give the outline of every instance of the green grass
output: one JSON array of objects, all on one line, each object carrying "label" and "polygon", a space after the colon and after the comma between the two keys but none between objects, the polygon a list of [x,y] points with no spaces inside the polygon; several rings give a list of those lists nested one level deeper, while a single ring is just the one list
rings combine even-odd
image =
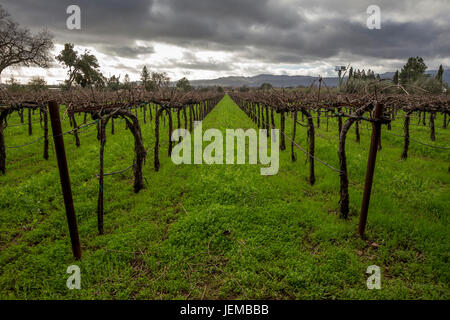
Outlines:
[{"label": "green grass", "polygon": [[[65,142],[83,254],[82,262],[73,261],[54,151],[50,146],[50,160],[42,159],[42,142],[18,149],[7,149],[7,174],[0,177],[0,299],[339,299],[449,299],[450,270],[449,265],[450,240],[448,215],[450,211],[449,190],[449,151],[428,148],[412,141],[408,160],[401,161],[402,138],[390,135],[383,126],[383,148],[378,155],[365,241],[356,235],[371,130],[361,129],[361,144],[354,143],[354,131],[349,132],[347,152],[350,181],[350,218],[344,221],[338,217],[339,178],[336,172],[316,162],[316,186],[308,186],[308,166],[302,151],[296,150],[298,161],[291,162],[289,141],[287,150],[280,153],[280,170],[276,176],[260,176],[260,165],[174,165],[167,156],[168,126],[162,127],[161,171],[153,171],[153,151],[151,147],[144,169],[147,187],[138,194],[133,194],[133,176],[131,171],[105,178],[105,235],[98,236],[96,210],[98,187],[97,179],[99,147],[94,127],[80,134],[81,147],[76,149],[73,136],[65,135]],[[121,170],[132,163],[134,142],[130,132],[124,130],[125,122],[116,121],[116,135],[107,134],[105,153],[105,172]],[[227,95],[203,122],[203,128],[257,128]],[[316,156],[337,167],[337,122],[330,118],[328,132],[323,118],[316,136]],[[5,130],[6,146],[20,145],[43,134],[35,114],[34,136],[28,137],[26,126],[10,127]],[[381,266],[382,290],[367,290],[365,271],[369,265]],[[66,289],[67,266],[78,264],[82,271],[81,290]],[[410,137],[430,144],[428,127],[417,126],[414,118]],[[141,121],[144,145],[154,147],[154,125]],[[437,117],[437,145],[446,146],[450,140],[449,131],[441,128],[442,119]],[[299,127],[296,142],[306,147],[306,129]],[[401,118],[393,122],[392,132],[401,134],[403,122]],[[20,123],[17,114],[8,118],[11,124]],[[292,121],[288,116],[286,131],[292,133]],[[69,129],[66,119],[63,129]]]}]

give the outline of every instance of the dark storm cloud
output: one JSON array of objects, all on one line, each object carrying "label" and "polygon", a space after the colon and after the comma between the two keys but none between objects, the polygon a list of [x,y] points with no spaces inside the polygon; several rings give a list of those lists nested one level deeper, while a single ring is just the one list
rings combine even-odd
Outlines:
[{"label": "dark storm cloud", "polygon": [[102,45],[98,47],[100,51],[107,52],[113,55],[126,58],[136,58],[140,55],[146,54],[150,54],[155,52],[153,47],[151,46],[122,46],[122,47],[111,45]]},{"label": "dark storm cloud", "polygon": [[[71,0],[42,0],[38,1],[32,0],[25,0],[15,1],[5,0],[3,5],[11,14],[15,20],[33,29],[48,28],[55,36],[55,41],[59,43],[73,42],[79,45],[90,45],[105,53],[113,55],[120,55],[124,57],[134,57],[139,54],[153,52],[152,48],[137,47],[134,43],[136,39],[144,38],[138,34],[144,34],[145,25],[150,16],[150,11],[153,2],[149,0],[122,1],[118,0],[98,0],[94,1],[84,0],[75,1]],[[68,30],[66,26],[67,15],[66,8],[73,3],[81,7],[81,30]]]},{"label": "dark storm cloud", "polygon": [[[408,14],[414,13],[414,1],[406,0],[395,1],[379,0],[383,18],[381,30],[370,30],[365,26],[366,10],[373,1],[360,0],[324,1],[317,0],[291,1],[261,0],[150,0],[121,1],[117,0],[76,1],[34,0],[5,0],[4,5],[18,21],[35,29],[46,25],[56,36],[56,41],[60,43],[68,41],[84,45],[92,45],[102,52],[116,56],[134,58],[141,54],[153,53],[152,47],[136,47],[135,40],[154,41],[178,45],[199,50],[226,50],[235,53],[239,57],[274,63],[297,63],[351,54],[366,59],[404,59],[411,55],[420,55],[428,58],[449,57],[450,47],[450,27],[442,11],[424,19],[408,18]],[[69,4],[78,4],[82,11],[82,31],[70,31],[65,28],[66,15],[65,10]],[[184,68],[208,70],[227,70],[227,65],[208,61],[168,61],[172,65]],[[425,0],[419,3],[430,3],[430,11],[435,5],[447,6],[445,1],[431,1]]]}]

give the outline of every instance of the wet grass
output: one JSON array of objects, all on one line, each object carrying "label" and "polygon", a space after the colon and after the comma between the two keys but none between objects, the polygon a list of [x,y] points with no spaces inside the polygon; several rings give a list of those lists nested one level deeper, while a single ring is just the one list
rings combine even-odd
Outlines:
[{"label": "wet grass", "polygon": [[[42,159],[42,142],[18,149],[7,149],[7,174],[0,177],[0,298],[7,299],[244,299],[450,299],[449,239],[449,151],[430,148],[411,141],[409,160],[401,161],[402,139],[391,134],[383,127],[383,149],[379,152],[367,228],[367,238],[363,240],[356,235],[356,231],[371,132],[362,125],[360,145],[354,141],[353,130],[348,134],[347,151],[350,180],[350,218],[345,221],[338,217],[339,178],[337,173],[320,164],[316,164],[316,185],[308,186],[308,166],[301,151],[296,149],[297,161],[291,163],[289,140],[287,150],[280,153],[280,170],[276,176],[260,176],[260,165],[174,165],[167,155],[168,125],[162,125],[161,171],[153,171],[153,151],[151,147],[144,169],[146,188],[137,194],[133,193],[133,176],[131,171],[105,178],[105,235],[98,236],[96,210],[98,183],[97,179],[99,146],[94,126],[80,134],[81,148],[76,148],[73,136],[66,135],[65,140],[83,254],[82,261],[73,261],[54,151],[50,146],[50,160]],[[134,142],[130,132],[124,130],[125,123],[117,121],[115,136],[108,134],[105,152],[105,172],[124,169],[132,163]],[[257,128],[227,95],[203,122],[203,129]],[[337,168],[337,119],[329,119],[328,132],[323,118],[316,137],[316,156]],[[20,145],[40,136],[39,115],[34,114],[34,136],[28,137],[26,126],[10,127],[5,130],[6,146]],[[367,290],[365,269],[370,265],[381,266],[382,290]],[[82,271],[81,290],[67,290],[67,266],[78,264]],[[411,137],[430,144],[428,127],[416,125],[418,119],[412,119]],[[436,145],[448,146],[450,131],[441,128],[442,118],[436,120]],[[154,145],[154,124],[141,122],[144,143],[148,148]],[[306,128],[297,129],[297,143],[306,147]],[[398,115],[391,132],[402,134],[403,119]],[[292,132],[292,119],[287,117],[286,133]],[[18,115],[8,119],[11,124],[19,123]],[[64,128],[69,129],[66,118]]]}]

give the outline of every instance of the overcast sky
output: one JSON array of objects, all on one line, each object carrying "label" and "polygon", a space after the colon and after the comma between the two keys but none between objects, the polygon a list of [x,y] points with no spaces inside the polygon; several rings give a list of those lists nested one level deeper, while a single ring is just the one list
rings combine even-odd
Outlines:
[{"label": "overcast sky", "polygon": [[[409,56],[423,56],[430,69],[436,69],[439,65],[450,66],[450,0],[266,0],[60,0],[2,0],[1,4],[11,15],[14,20],[36,32],[45,27],[54,35],[56,55],[66,42],[74,43],[80,52],[87,48],[98,57],[104,76],[129,74],[132,80],[138,80],[143,65],[147,65],[150,71],[167,72],[172,79],[176,80],[184,76],[190,79],[204,79],[226,76],[251,76],[263,73],[322,76],[335,76],[334,66],[351,64],[358,68],[370,68],[380,73],[400,68]],[[11,73],[24,82],[33,75],[45,76],[50,84],[66,79],[66,71],[56,64],[51,69],[6,69],[2,75],[3,80],[8,79]],[[66,26],[66,9],[71,3],[81,7],[81,30],[68,30]],[[367,26],[367,8],[371,5],[378,5],[381,10],[381,30],[369,30]]]}]

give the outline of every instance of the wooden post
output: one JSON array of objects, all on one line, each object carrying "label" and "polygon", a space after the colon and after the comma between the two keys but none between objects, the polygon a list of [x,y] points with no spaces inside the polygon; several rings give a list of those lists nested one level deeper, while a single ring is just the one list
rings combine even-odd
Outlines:
[{"label": "wooden post", "polygon": [[378,151],[382,150],[381,136],[380,135],[378,142],[378,148],[377,146],[378,150]]},{"label": "wooden post", "polygon": [[[353,119],[349,118],[344,125],[340,133],[339,138],[339,144],[338,153],[340,165],[340,175],[339,173],[340,181],[340,188],[339,213],[341,218],[347,219],[349,211],[349,203],[348,180],[348,175],[346,153],[345,149],[346,145],[346,139],[347,133],[353,123]],[[358,122],[356,120],[356,125]]]},{"label": "wooden post", "polygon": [[151,126],[152,119],[153,121],[152,108],[152,104],[149,104],[149,117],[150,121],[149,122]]},{"label": "wooden post", "polygon": [[192,105],[190,105],[189,108],[189,114],[190,112],[189,119],[189,130],[192,134],[193,128],[193,114]]},{"label": "wooden post", "polygon": [[297,115],[297,111],[294,111],[293,120],[293,131],[291,143],[291,159],[293,162],[297,160],[296,159],[294,151],[294,142],[296,134],[296,129]]},{"label": "wooden post", "polygon": [[355,126],[356,142],[359,143],[360,143],[360,138],[359,125],[359,121],[357,121],[355,122]]},{"label": "wooden post", "polygon": [[169,133],[168,131],[169,139],[168,152],[168,156],[171,157],[173,145],[173,143],[171,139],[171,137],[173,129],[172,113],[172,109],[169,107],[167,111],[169,119]]},{"label": "wooden post", "polygon": [[257,125],[259,129],[261,126],[261,111],[260,104],[258,103],[256,104],[257,114]]},{"label": "wooden post", "polygon": [[146,123],[146,111],[147,105],[144,105],[143,110],[143,119],[145,125]]},{"label": "wooden post", "polygon": [[31,137],[32,133],[32,123],[31,110],[32,109],[28,108],[28,133]]},{"label": "wooden post", "polygon": [[160,109],[157,105],[156,107],[155,122],[155,138],[154,157],[154,167],[155,171],[159,171],[160,166],[159,155],[159,130],[160,116],[163,112],[165,110],[161,107]]},{"label": "wooden post", "polygon": [[320,108],[318,108],[317,113],[317,128],[320,128]]},{"label": "wooden post", "polygon": [[184,122],[184,128],[187,132],[187,127],[188,125],[187,120],[188,122],[187,117],[186,106],[183,106],[183,110]]},{"label": "wooden post", "polygon": [[[181,109],[179,108],[177,108],[177,129],[181,129],[181,122],[180,115]],[[180,144],[181,142],[181,134],[178,141]]]},{"label": "wooden post", "polygon": [[100,160],[98,180],[99,182],[98,207],[97,206],[98,223],[98,230],[101,236],[104,232],[103,224],[104,206],[104,153],[104,149],[106,141],[106,137],[105,130],[106,124],[105,120],[101,119],[100,122]]},{"label": "wooden post", "polygon": [[164,113],[161,113],[161,117],[163,120],[163,127],[165,127],[166,121],[166,115],[165,117]]},{"label": "wooden post", "polygon": [[308,124],[308,129],[307,134],[309,142],[308,148],[308,152],[309,156],[308,157],[310,173],[309,180],[310,185],[314,185],[315,181],[314,157],[315,149],[315,133],[313,119],[311,113],[304,108],[301,109],[303,115],[304,114],[307,118]]},{"label": "wooden post", "polygon": [[[271,124],[272,128],[275,128],[274,111],[274,110],[275,109],[271,108]],[[303,113],[302,114],[303,116]]]},{"label": "wooden post", "polygon": [[81,250],[80,245],[77,225],[72,195],[70,180],[67,163],[63,138],[62,133],[59,110],[59,106],[56,101],[49,101],[49,110],[56,155],[57,159],[63,196],[66,210],[66,214],[68,223],[72,246],[73,256],[77,259],[81,259]]},{"label": "wooden post", "polygon": [[[389,113],[389,118],[392,120],[394,120],[393,109],[391,109]],[[387,128],[390,132],[391,128],[391,122],[389,122],[387,126]]]},{"label": "wooden post", "polygon": [[372,132],[370,149],[369,154],[368,163],[366,173],[365,184],[359,223],[358,232],[361,237],[364,235],[371,193],[372,186],[377,153],[378,149],[379,142],[381,134],[381,118],[383,114],[383,104],[377,103],[374,113],[374,118],[375,122],[372,124],[373,129]]},{"label": "wooden post", "polygon": [[265,129],[265,125],[264,112],[264,106],[260,106],[261,118],[261,128],[264,129]]},{"label": "wooden post", "polygon": [[0,172],[3,174],[7,173],[6,172],[6,150],[3,130],[4,132],[4,121],[7,117],[7,113],[8,112],[4,111],[0,113]]},{"label": "wooden post", "polygon": [[280,130],[282,134],[281,133],[280,140],[281,138],[280,145],[280,150],[284,150],[286,149],[285,142],[285,134],[284,136],[285,130],[285,115],[284,111],[281,111],[281,126]]},{"label": "wooden post", "polygon": [[339,133],[341,132],[343,123],[342,122],[341,111],[342,107],[338,107],[337,109],[339,114],[338,121],[338,130],[339,132],[337,133],[341,134]]},{"label": "wooden post", "polygon": [[43,156],[45,160],[48,160],[49,157],[48,152],[49,147],[48,130],[48,111],[46,107],[43,111],[44,115],[43,114],[44,120],[44,152]]}]

